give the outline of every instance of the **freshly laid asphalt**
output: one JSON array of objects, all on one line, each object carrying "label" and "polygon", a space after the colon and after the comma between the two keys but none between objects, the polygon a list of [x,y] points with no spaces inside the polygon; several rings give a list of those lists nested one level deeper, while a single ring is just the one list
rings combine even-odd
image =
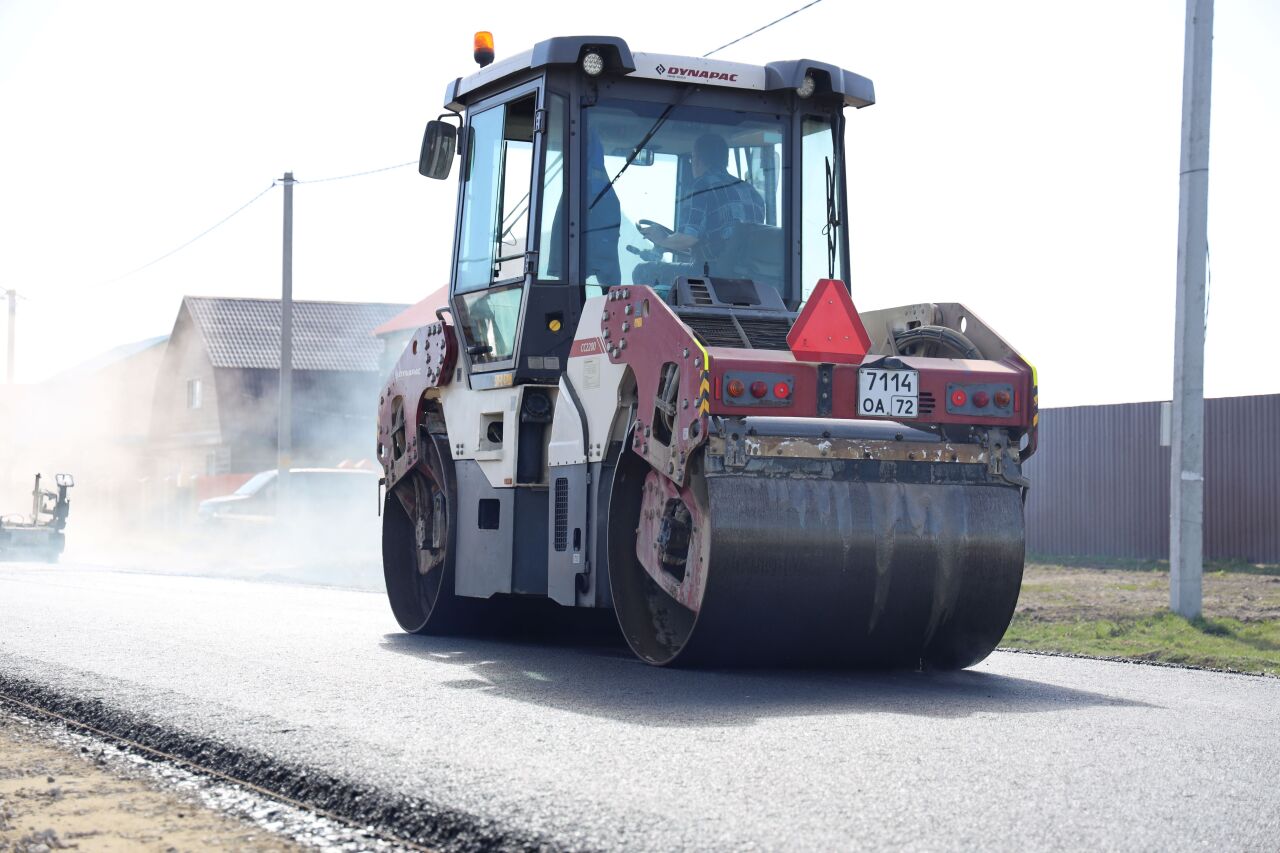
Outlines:
[{"label": "freshly laid asphalt", "polygon": [[[207,756],[224,749],[261,784],[311,777],[345,788],[347,802],[385,802],[380,819],[404,834],[418,809],[438,816],[418,837],[442,848],[517,847],[648,850],[1018,849],[1280,848],[1280,679],[1000,652],[972,670],[957,673],[721,672],[664,670],[642,665],[615,643],[426,638],[401,634],[381,594],[297,585],[38,564],[0,564],[0,692],[99,720],[105,728],[137,720],[146,732],[182,732]],[[290,773],[263,771],[263,762],[288,768]]]}]

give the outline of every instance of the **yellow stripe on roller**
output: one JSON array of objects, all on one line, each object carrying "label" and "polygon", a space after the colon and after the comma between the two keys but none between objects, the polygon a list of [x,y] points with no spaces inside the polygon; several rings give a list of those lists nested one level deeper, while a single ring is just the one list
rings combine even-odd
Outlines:
[{"label": "yellow stripe on roller", "polygon": [[710,359],[705,347],[695,339],[697,345],[702,357],[702,371],[699,389],[699,404],[698,409],[699,415],[705,415],[709,413],[709,401],[711,391],[709,369]]}]

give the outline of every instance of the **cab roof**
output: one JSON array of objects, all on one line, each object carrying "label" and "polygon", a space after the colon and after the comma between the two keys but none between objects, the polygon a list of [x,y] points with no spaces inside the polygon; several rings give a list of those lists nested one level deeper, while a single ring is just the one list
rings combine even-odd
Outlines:
[{"label": "cab roof", "polygon": [[541,41],[529,49],[498,61],[469,76],[454,80],[445,90],[445,109],[459,110],[496,89],[508,78],[553,65],[576,65],[587,52],[596,52],[604,59],[606,74],[676,82],[696,82],[705,85],[757,91],[772,91],[798,88],[809,73],[816,82],[815,96],[841,98],[845,106],[860,108],[875,103],[872,80],[831,64],[805,59],[772,62],[762,66],[702,58],[633,52],[622,38],[607,36],[561,36]]}]

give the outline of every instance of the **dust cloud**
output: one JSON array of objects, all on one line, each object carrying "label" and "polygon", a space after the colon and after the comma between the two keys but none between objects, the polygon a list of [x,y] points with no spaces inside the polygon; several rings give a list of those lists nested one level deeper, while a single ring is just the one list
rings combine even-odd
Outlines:
[{"label": "dust cloud", "polygon": [[[206,500],[230,495],[276,465],[277,371],[240,372],[206,376],[201,404],[192,410],[185,368],[175,369],[162,338],[101,364],[99,359],[35,385],[0,385],[0,515],[31,515],[34,474],[44,474],[43,488],[53,489],[56,472],[75,476],[62,563],[148,572],[309,583],[382,591],[378,469],[375,459],[377,391],[384,374],[364,374],[339,384],[295,370],[293,467],[287,512],[277,515],[274,482],[250,496],[224,501],[215,516]],[[175,416],[189,419],[174,429]]]}]

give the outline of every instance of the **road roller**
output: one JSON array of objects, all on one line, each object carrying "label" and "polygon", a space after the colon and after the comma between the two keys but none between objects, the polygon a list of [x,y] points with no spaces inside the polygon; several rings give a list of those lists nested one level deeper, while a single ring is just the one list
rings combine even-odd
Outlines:
[{"label": "road roller", "polygon": [[557,37],[495,62],[490,34],[480,33],[474,48],[479,70],[447,84],[441,115],[427,124],[418,170],[431,179],[459,176],[447,303],[410,338],[380,393],[377,453],[383,469],[383,562],[390,607],[404,631],[428,634],[484,633],[512,618],[513,607],[611,609],[634,655],[654,665],[963,668],[985,659],[1006,631],[1017,600],[1024,563],[1024,462],[1036,450],[1037,384],[1033,367],[966,305],[942,302],[863,310],[878,294],[850,276],[847,179],[846,116],[875,103],[872,81],[835,65],[806,59],[750,64],[634,51],[618,37]]}]

